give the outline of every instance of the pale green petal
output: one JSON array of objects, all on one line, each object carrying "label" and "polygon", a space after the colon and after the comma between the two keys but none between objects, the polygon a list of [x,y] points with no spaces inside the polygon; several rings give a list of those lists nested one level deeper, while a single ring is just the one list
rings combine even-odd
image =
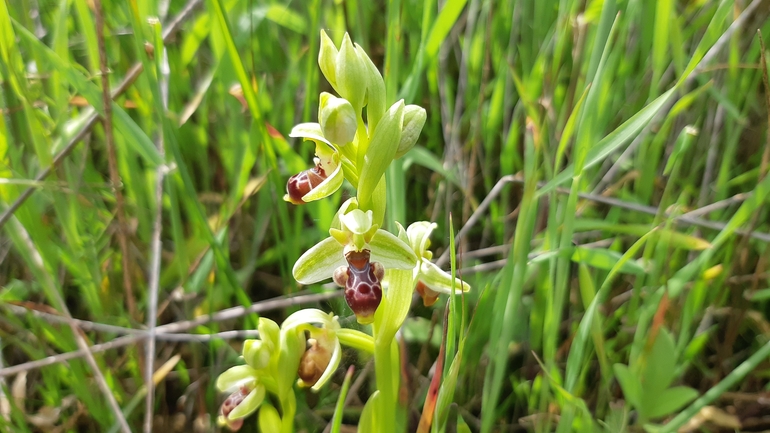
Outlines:
[{"label": "pale green petal", "polygon": [[427,252],[430,242],[429,238],[433,230],[438,227],[436,223],[424,221],[420,221],[411,224],[407,229],[407,236],[412,247],[417,255],[424,258],[429,258]]},{"label": "pale green petal", "polygon": [[359,209],[355,209],[339,217],[344,229],[353,233],[363,235],[372,228],[372,212],[371,210],[364,212]]},{"label": "pale green petal", "polygon": [[347,265],[343,253],[343,246],[332,237],[323,240],[305,252],[296,262],[293,269],[293,275],[296,281],[302,284],[307,285],[315,283],[332,277],[334,271],[337,267]]},{"label": "pale green petal", "polygon": [[221,392],[232,392],[244,385],[255,382],[257,377],[257,371],[254,369],[247,365],[241,365],[230,368],[218,376],[216,383],[217,389]]},{"label": "pale green petal", "polygon": [[307,122],[309,123],[302,123],[294,126],[289,134],[290,137],[297,138],[303,138],[322,142],[333,148],[332,143],[324,137],[321,125],[318,123]]},{"label": "pale green petal", "polygon": [[418,264],[418,259],[411,247],[389,232],[379,229],[375,234],[369,244],[371,255],[371,261],[375,262],[379,262],[387,269],[398,269],[411,270]]},{"label": "pale green petal", "polygon": [[265,387],[261,385],[257,385],[243,400],[243,401],[232,410],[228,416],[229,421],[236,420],[250,415],[257,410],[264,400],[265,396]]},{"label": "pale green petal", "polygon": [[351,197],[342,204],[332,220],[331,227],[332,228],[341,230],[342,228],[340,221],[340,216],[346,214],[352,210],[358,208],[358,202],[355,197]]},{"label": "pale green petal", "polygon": [[331,175],[330,175],[322,182],[302,197],[302,201],[309,202],[321,199],[330,196],[340,188],[344,179],[340,163]]},{"label": "pale green petal", "polygon": [[292,314],[283,321],[282,328],[284,331],[292,329],[304,324],[319,324],[330,329],[335,330],[340,327],[333,313],[327,313],[319,309],[313,309],[309,308],[300,310]]},{"label": "pale green petal", "polygon": [[[452,279],[450,274],[442,270],[436,265],[423,257],[421,265],[419,279],[433,291],[448,294],[450,294],[452,290]],[[455,293],[470,291],[470,284],[457,278],[455,280]]]},{"label": "pale green petal", "polygon": [[399,222],[395,222],[398,228],[398,238],[404,242],[408,244],[410,244],[409,238],[406,231],[403,227]]},{"label": "pale green petal", "polygon": [[337,369],[340,363],[342,350],[338,339],[334,337],[334,349],[329,363],[321,376],[315,384],[310,389],[316,392],[319,391],[323,386],[332,376]]}]

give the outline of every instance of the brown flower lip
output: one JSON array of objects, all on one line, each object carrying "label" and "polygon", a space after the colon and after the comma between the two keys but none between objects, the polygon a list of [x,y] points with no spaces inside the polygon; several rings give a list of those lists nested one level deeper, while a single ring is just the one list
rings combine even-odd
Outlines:
[{"label": "brown flower lip", "polygon": [[291,203],[298,205],[306,203],[301,199],[312,190],[322,183],[327,177],[327,175],[321,165],[317,164],[316,166],[290,177],[287,183],[287,194]]},{"label": "brown flower lip", "polygon": [[334,274],[334,279],[337,284],[345,288],[345,297],[346,301],[361,323],[369,323],[382,299],[381,281],[384,276],[384,269],[380,263],[370,261],[370,251],[365,249],[361,251],[349,251],[345,256],[348,265],[347,269],[341,268]]}]

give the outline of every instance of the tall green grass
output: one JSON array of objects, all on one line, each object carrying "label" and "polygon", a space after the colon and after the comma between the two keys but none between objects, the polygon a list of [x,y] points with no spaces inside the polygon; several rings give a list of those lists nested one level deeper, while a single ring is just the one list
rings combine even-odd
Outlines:
[{"label": "tall green grass", "polygon": [[[110,183],[104,127],[93,118],[104,113],[93,2],[82,0],[30,0],[0,2],[0,277],[2,366],[18,365],[78,349],[79,336],[93,346],[144,326],[155,307],[159,326],[306,290],[320,294],[325,286],[299,288],[289,274],[296,258],[321,238],[348,190],[298,208],[281,201],[287,177],[311,166],[312,146],[286,139],[293,124],[316,120],[317,93],[329,89],[316,68],[321,27],[338,43],[347,30],[385,73],[388,104],[399,98],[428,108],[429,117],[417,147],[388,169],[389,221],[436,220],[433,248],[439,255],[457,243],[442,263],[472,284],[474,291],[428,309],[416,304],[405,328],[405,412],[418,420],[442,340],[445,357],[432,428],[437,431],[637,431],[645,422],[650,430],[675,431],[707,405],[736,405],[738,422],[746,421],[741,405],[718,397],[731,390],[756,395],[763,392],[768,347],[767,194],[768,111],[759,33],[768,36],[770,21],[761,1],[671,0],[416,1],[372,2],[223,0],[187,1],[137,0],[104,3],[106,53],[115,102],[111,105],[120,185]],[[0,410],[0,430],[21,431],[106,431],[116,426],[116,413],[94,389],[98,379],[91,364],[78,358],[2,377],[10,408]],[[156,370],[152,420],[157,430],[209,428],[221,402],[210,380],[236,361],[241,341],[183,335],[172,341],[160,333],[154,354]],[[360,365],[355,374],[318,394],[298,393],[297,427],[313,431],[357,423],[374,375],[365,376],[367,359],[350,352],[344,363]],[[135,396],[148,393],[143,342],[93,355],[100,372],[133,429],[140,430],[145,413]],[[189,326],[195,335],[255,327],[255,313]],[[124,269],[117,236],[116,187],[126,199],[130,265]],[[75,318],[119,328],[86,327],[77,333],[50,316],[65,314],[61,298]],[[136,314],[129,313],[123,276],[131,278]],[[332,298],[320,306],[350,317],[345,304]],[[153,264],[159,264],[157,306],[150,291]],[[160,255],[151,253],[157,214],[160,218]],[[451,304],[444,341],[440,310]],[[49,424],[32,423],[50,410],[58,411]],[[292,307],[263,313],[280,320]],[[181,13],[177,33],[163,36]]]}]

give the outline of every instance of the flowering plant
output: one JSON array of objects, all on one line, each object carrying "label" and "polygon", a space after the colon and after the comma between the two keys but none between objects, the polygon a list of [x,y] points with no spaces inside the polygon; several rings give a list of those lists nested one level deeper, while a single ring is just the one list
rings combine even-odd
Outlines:
[{"label": "flowering plant", "polygon": [[[426,110],[416,105],[406,105],[402,99],[386,108],[384,80],[376,67],[360,46],[353,44],[347,33],[338,49],[322,30],[318,63],[324,75],[339,96],[321,93],[317,123],[303,123],[294,127],[289,136],[302,138],[315,144],[314,166],[288,179],[285,201],[298,205],[327,197],[339,189],[345,179],[356,188],[357,196],[344,202],[333,219],[328,237],[306,251],[293,266],[293,277],[301,284],[311,284],[330,279],[344,289],[345,300],[361,325],[372,325],[372,335],[341,327],[336,316],[316,309],[301,310],[288,317],[281,326],[264,318],[259,321],[260,340],[246,340],[243,350],[244,365],[232,367],[218,378],[217,386],[220,391],[231,393],[222,406],[220,421],[234,431],[240,428],[244,418],[258,410],[260,426],[283,432],[292,431],[295,408],[293,384],[316,391],[326,384],[341,362],[341,344],[374,354],[377,391],[369,400],[364,411],[379,420],[395,420],[400,373],[395,335],[405,319],[416,289],[426,306],[433,304],[441,293],[470,290],[470,286],[432,264],[429,237],[437,224],[429,222],[415,222],[405,229],[399,223],[397,236],[383,229],[386,201],[386,182],[384,174],[391,162],[407,153],[415,144],[426,120]],[[393,431],[394,426],[378,421],[374,430]],[[270,393],[280,405],[280,412],[265,401]]]}]

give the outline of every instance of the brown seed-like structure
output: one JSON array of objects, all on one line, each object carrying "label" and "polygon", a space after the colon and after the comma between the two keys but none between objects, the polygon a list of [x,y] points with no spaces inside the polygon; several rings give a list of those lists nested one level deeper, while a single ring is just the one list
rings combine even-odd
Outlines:
[{"label": "brown seed-like structure", "polygon": [[232,431],[238,431],[243,425],[245,419],[241,418],[236,420],[229,420],[228,416],[248,395],[251,391],[246,385],[242,386],[236,391],[226,398],[221,407],[221,413],[224,418],[228,428]]},{"label": "brown seed-like structure", "polygon": [[316,384],[323,374],[329,364],[332,355],[331,351],[321,345],[316,339],[311,338],[307,340],[308,347],[301,358],[298,371],[298,375],[305,386],[312,386]]},{"label": "brown seed-like structure", "polygon": [[350,251],[344,255],[348,264],[347,268],[343,267],[338,268],[334,274],[334,281],[339,285],[345,288],[345,297],[346,301],[356,315],[358,322],[364,324],[371,323],[374,319],[374,314],[382,299],[381,281],[384,276],[384,267],[379,263],[370,261],[370,251],[365,249],[361,251]]},{"label": "brown seed-like structure", "polygon": [[303,171],[289,178],[287,185],[287,194],[291,203],[298,205],[306,203],[301,199],[304,196],[323,182],[327,177],[327,175],[319,162],[315,167]]}]

